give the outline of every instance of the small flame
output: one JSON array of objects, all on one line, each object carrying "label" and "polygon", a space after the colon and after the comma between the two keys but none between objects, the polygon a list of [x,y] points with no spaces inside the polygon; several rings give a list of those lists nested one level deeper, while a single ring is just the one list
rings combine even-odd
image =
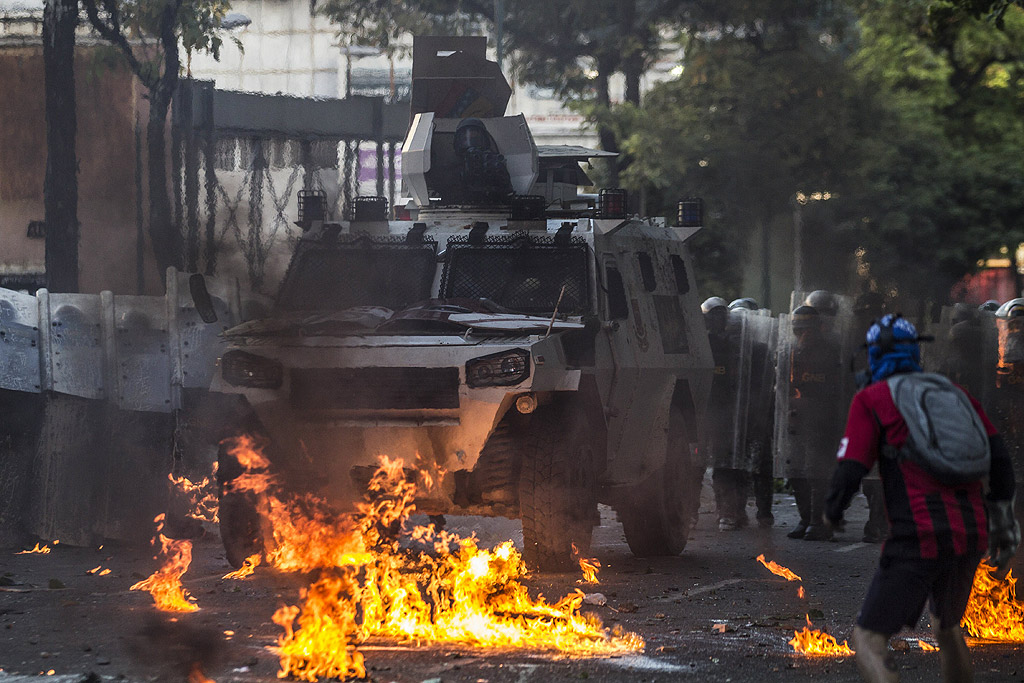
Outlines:
[{"label": "small flame", "polygon": [[[38,542],[32,549],[20,551],[14,554],[48,554],[51,552],[51,548],[45,544],[41,546]],[[59,542],[54,541],[54,545]]]},{"label": "small flame", "polygon": [[919,647],[922,651],[926,651],[930,652],[939,650],[939,648],[925,641],[919,639],[917,642]]},{"label": "small flame", "polygon": [[[190,505],[190,511],[187,516],[193,519],[214,523],[218,523],[218,498],[215,479],[210,477],[204,477],[200,482],[193,482],[184,476],[176,477],[172,474],[168,474],[168,478],[175,489],[187,497]],[[214,463],[214,476],[217,469],[217,463]]]},{"label": "small flame", "polygon": [[600,584],[597,578],[597,574],[601,565],[597,558],[589,558],[591,559],[580,558],[579,561],[580,567],[583,574],[582,582],[589,584]]},{"label": "small flame", "polygon": [[187,683],[216,683],[215,681],[205,676],[200,663],[195,661],[191,666],[187,679]]},{"label": "small flame", "polygon": [[785,578],[789,581],[802,581],[801,577],[797,575],[787,568],[780,565],[773,561],[766,561],[764,554],[760,554],[756,559],[771,572],[776,575]]},{"label": "small flame", "polygon": [[798,589],[798,596],[801,600],[805,598],[805,591],[803,586],[801,584]]},{"label": "small flame", "polygon": [[796,653],[812,656],[846,656],[853,655],[854,651],[850,648],[845,640],[840,645],[834,637],[817,629],[813,630],[809,627],[813,626],[808,613],[805,617],[807,624],[801,631],[794,631],[794,638],[788,641]]},{"label": "small flame", "polygon": [[160,553],[165,557],[164,564],[149,577],[131,586],[131,590],[145,590],[150,592],[158,609],[166,611],[188,612],[197,610],[198,606],[189,600],[190,596],[181,583],[181,577],[187,570],[191,562],[192,548],[191,541],[170,539],[161,533],[165,517],[163,512],[154,519],[157,524],[157,536],[161,545]]},{"label": "small flame", "polygon": [[255,570],[255,567],[259,565],[261,561],[261,556],[257,553],[246,558],[243,563],[242,567],[223,576],[222,579],[243,579],[253,574]]},{"label": "small flame", "polygon": [[86,571],[87,574],[92,575],[103,576],[108,575],[112,571],[109,569],[103,569],[102,565],[98,565],[98,566],[92,569]]},{"label": "small flame", "polygon": [[1017,580],[1010,571],[1001,582],[993,573],[995,569],[983,561],[977,569],[970,599],[960,624],[971,637],[1006,642],[1024,642],[1024,604],[1017,600],[1015,585]]}]

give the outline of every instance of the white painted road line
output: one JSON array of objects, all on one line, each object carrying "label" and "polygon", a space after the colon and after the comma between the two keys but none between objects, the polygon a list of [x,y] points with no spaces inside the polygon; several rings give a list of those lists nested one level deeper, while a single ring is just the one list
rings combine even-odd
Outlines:
[{"label": "white painted road line", "polygon": [[858,542],[850,545],[835,549],[833,552],[842,553],[849,552],[861,548],[866,547],[871,544],[863,542]]}]

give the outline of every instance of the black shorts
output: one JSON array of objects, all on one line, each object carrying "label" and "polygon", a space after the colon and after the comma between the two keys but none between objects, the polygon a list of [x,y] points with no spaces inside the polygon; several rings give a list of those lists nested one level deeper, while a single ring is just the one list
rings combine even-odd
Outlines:
[{"label": "black shorts", "polygon": [[976,569],[982,556],[980,552],[962,556],[952,556],[936,559],[897,559],[883,556],[870,586],[856,623],[863,628],[891,636],[905,626],[913,628],[917,623],[927,600],[930,604],[930,611],[939,617],[939,628],[949,628],[958,625],[969,600]]}]

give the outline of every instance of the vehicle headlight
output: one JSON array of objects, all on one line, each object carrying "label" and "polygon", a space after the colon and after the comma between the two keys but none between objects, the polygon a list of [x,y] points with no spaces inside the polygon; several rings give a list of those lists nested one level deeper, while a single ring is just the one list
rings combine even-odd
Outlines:
[{"label": "vehicle headlight", "polygon": [[225,353],[221,360],[222,374],[225,380],[232,385],[245,387],[271,389],[279,388],[283,381],[283,367],[281,363],[275,360],[238,350],[233,350]]},{"label": "vehicle headlight", "polygon": [[518,384],[530,377],[530,355],[528,351],[521,349],[515,349],[468,360],[465,365],[466,379],[468,387],[509,386]]}]

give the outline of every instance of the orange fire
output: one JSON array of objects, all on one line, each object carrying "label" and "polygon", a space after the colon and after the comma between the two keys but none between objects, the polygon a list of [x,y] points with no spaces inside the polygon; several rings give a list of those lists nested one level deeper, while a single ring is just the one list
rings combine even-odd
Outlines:
[{"label": "orange fire", "polygon": [[917,642],[919,647],[923,651],[938,651],[939,649],[938,647],[931,644],[925,641],[919,639]]},{"label": "orange fire", "polygon": [[190,596],[181,583],[181,577],[187,570],[191,562],[192,548],[191,541],[170,539],[161,533],[165,515],[162,513],[153,520],[157,523],[157,536],[161,545],[160,555],[165,558],[162,566],[146,579],[131,586],[131,590],[145,590],[150,592],[158,609],[166,611],[189,612],[197,610],[198,606],[190,600]]},{"label": "orange fire", "polygon": [[[175,488],[187,497],[190,503],[190,511],[187,516],[197,520],[213,523],[217,523],[218,497],[215,482],[215,478],[207,477],[196,483],[183,476],[177,478],[172,474],[168,474],[168,479]],[[213,474],[216,475],[217,463],[214,463]]]},{"label": "orange fire", "polygon": [[48,554],[51,552],[51,548],[43,543],[42,547],[39,543],[36,543],[34,547],[31,549],[18,552],[14,554]]},{"label": "orange fire", "polygon": [[[489,550],[479,547],[475,538],[466,538],[428,526],[406,529],[406,523],[414,508],[417,475],[407,476],[402,462],[381,458],[381,465],[370,482],[367,501],[359,504],[355,513],[339,516],[322,501],[308,495],[288,500],[278,493],[270,476],[251,470],[232,482],[236,489],[257,493],[258,505],[271,530],[265,554],[267,563],[280,570],[304,572],[319,568],[321,577],[302,593],[303,606],[284,606],[275,613],[273,620],[285,630],[276,647],[282,664],[279,676],[293,676],[302,680],[365,675],[365,664],[356,644],[372,637],[561,651],[581,655],[603,655],[642,650],[645,642],[636,634],[606,630],[596,617],[579,613],[585,595],[578,590],[556,602],[531,597],[523,581],[528,571],[511,540]],[[229,445],[239,462],[266,463],[261,455],[240,452],[253,446],[252,440],[239,440]]]},{"label": "orange fire", "polygon": [[785,578],[789,581],[802,581],[801,577],[797,575],[787,568],[780,565],[773,561],[766,561],[764,554],[760,554],[756,559],[771,572],[776,575]]},{"label": "orange fire", "polygon": [[253,574],[255,570],[255,567],[259,565],[261,561],[261,556],[258,554],[254,554],[245,559],[242,567],[223,576],[222,579],[243,579]]},{"label": "orange fire", "polygon": [[102,564],[96,567],[86,571],[86,574],[93,575],[104,576],[110,574],[112,570],[102,568]]},{"label": "orange fire", "polygon": [[994,568],[982,561],[977,570],[970,599],[961,622],[962,627],[971,637],[1006,642],[1024,642],[1024,604],[1017,600],[1015,593],[1016,578],[1012,576],[1012,571],[1001,581],[993,575]]},{"label": "orange fire", "polygon": [[805,591],[803,586],[801,584],[798,589],[798,596],[801,600],[805,598]]},{"label": "orange fire", "polygon": [[589,584],[598,584],[597,574],[601,565],[597,558],[589,558],[591,559],[580,558],[579,561],[580,567],[583,574],[582,582]]},{"label": "orange fire", "polygon": [[191,667],[187,679],[187,683],[216,683],[215,681],[205,676],[205,675],[199,662],[194,662]]},{"label": "orange fire", "polygon": [[808,614],[806,618],[807,624],[801,631],[794,631],[794,638],[789,641],[795,652],[811,656],[847,656],[855,654],[845,641],[840,645],[834,637],[817,629],[811,630],[812,623]]}]

